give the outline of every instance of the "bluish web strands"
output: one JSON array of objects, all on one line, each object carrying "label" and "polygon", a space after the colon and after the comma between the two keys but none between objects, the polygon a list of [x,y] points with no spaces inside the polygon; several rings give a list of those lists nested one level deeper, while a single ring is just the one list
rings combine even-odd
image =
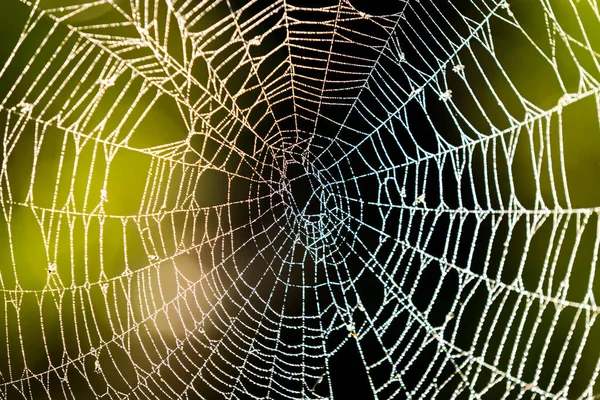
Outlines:
[{"label": "bluish web strands", "polygon": [[348,398],[591,399],[600,397],[600,339],[597,266],[600,243],[600,12],[596,0],[398,0],[381,3],[355,0],[6,0],[2,3],[0,57],[0,126],[3,132],[0,177],[0,399],[305,399]]}]

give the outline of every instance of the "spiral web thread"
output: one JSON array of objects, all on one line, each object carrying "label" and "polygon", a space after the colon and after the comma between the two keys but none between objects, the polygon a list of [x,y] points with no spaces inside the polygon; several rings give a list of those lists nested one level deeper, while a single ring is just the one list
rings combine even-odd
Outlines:
[{"label": "spiral web thread", "polygon": [[[11,20],[21,31],[7,38],[0,75],[3,136],[0,177],[2,321],[1,398],[342,398],[345,371],[353,370],[374,398],[594,398],[600,369],[596,266],[600,242],[598,204],[572,193],[574,174],[569,162],[579,157],[567,144],[583,128],[590,143],[599,134],[600,13],[594,0],[517,2],[404,0],[393,4],[389,15],[372,15],[346,0],[335,2],[204,0],[12,0]],[[592,122],[576,126],[583,116]]]}]

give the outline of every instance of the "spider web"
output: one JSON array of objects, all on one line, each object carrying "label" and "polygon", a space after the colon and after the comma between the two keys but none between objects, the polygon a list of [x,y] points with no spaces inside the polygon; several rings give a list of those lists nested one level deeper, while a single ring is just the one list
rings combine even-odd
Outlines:
[{"label": "spider web", "polygon": [[367,2],[278,0],[10,0],[4,9],[0,75],[2,134],[0,261],[1,280],[0,389],[1,398],[293,398],[595,398],[600,370],[596,266],[600,244],[598,196],[600,96],[600,13],[596,1],[399,1],[375,8]]}]

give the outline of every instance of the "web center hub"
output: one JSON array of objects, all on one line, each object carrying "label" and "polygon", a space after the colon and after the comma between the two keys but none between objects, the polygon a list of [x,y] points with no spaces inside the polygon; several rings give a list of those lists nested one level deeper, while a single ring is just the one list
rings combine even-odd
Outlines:
[{"label": "web center hub", "polygon": [[286,203],[293,208],[296,214],[307,216],[315,216],[323,213],[323,186],[317,173],[311,170],[310,166],[304,165],[298,162],[291,162],[286,164],[285,172],[283,181],[284,185],[285,199]]}]

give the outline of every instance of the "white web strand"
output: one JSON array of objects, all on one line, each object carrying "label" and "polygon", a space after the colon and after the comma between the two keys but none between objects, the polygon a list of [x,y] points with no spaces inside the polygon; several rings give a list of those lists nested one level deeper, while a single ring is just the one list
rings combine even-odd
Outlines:
[{"label": "white web strand", "polygon": [[514,2],[475,0],[462,2],[413,0],[391,2],[384,15],[373,15],[352,0],[322,2],[209,0],[11,0],[7,12],[18,31],[9,32],[0,54],[0,116],[4,129],[0,176],[0,261],[3,328],[0,334],[0,397],[5,398],[340,398],[367,393],[374,398],[593,398],[599,394],[600,358],[596,272],[600,242],[600,207],[594,186],[598,162],[600,107],[600,11],[592,0]]}]

